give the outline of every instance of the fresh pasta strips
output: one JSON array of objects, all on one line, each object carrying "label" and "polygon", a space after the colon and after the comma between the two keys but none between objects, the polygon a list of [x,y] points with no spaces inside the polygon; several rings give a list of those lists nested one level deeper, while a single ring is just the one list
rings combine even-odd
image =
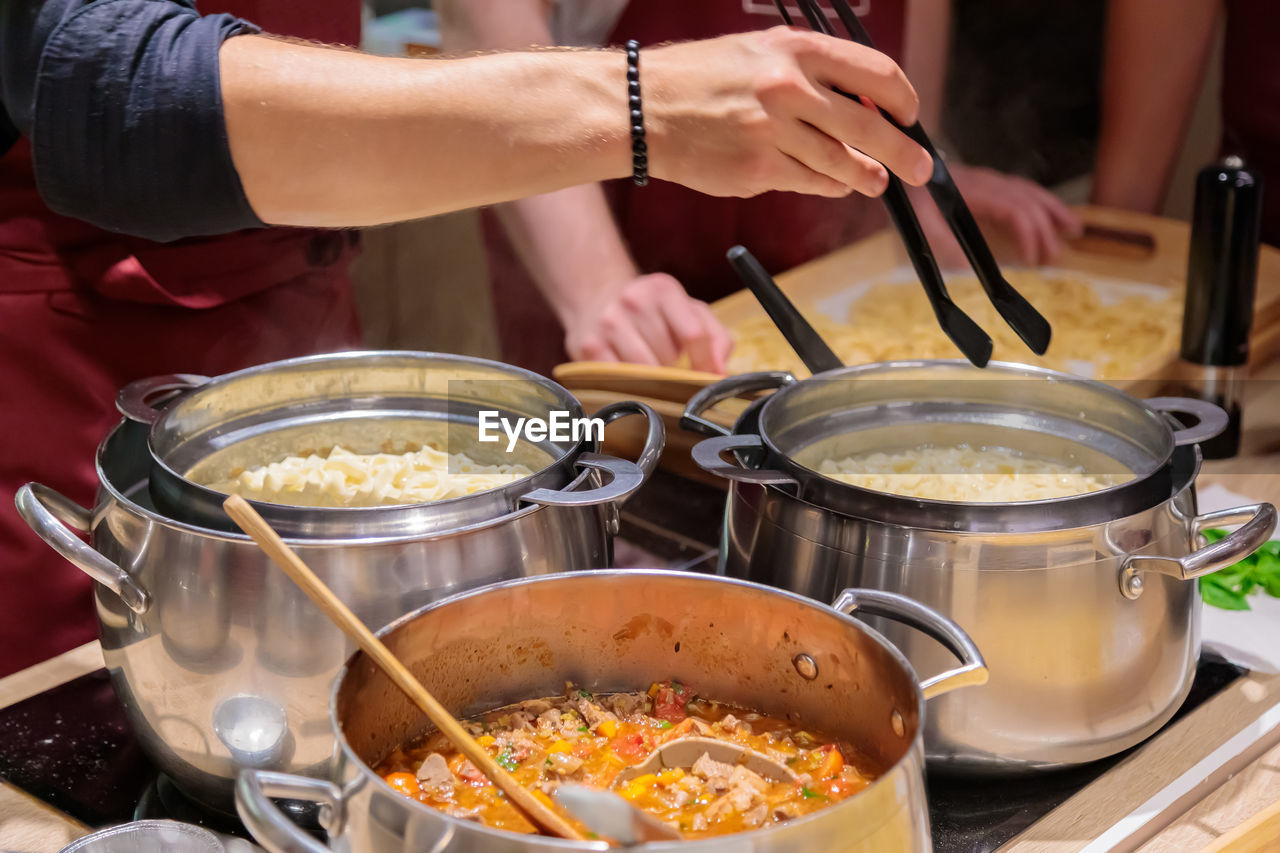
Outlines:
[{"label": "fresh pasta strips", "polygon": [[816,467],[820,474],[854,486],[880,492],[924,499],[977,503],[1030,501],[1066,497],[1099,490],[1130,479],[1130,475],[1090,474],[1081,466],[1029,457],[1010,449],[998,447],[976,448],[966,444],[947,447],[930,446],[890,452],[870,452],[840,459],[825,459]]},{"label": "fresh pasta strips", "polygon": [[339,446],[332,448],[327,455],[290,456],[280,461],[233,473],[230,479],[208,484],[213,489],[255,500],[286,505],[325,507],[362,507],[412,504],[451,499],[499,487],[532,474],[530,469],[522,465],[486,465],[477,463],[463,453],[450,454],[432,447],[398,454],[388,453],[358,454]]}]

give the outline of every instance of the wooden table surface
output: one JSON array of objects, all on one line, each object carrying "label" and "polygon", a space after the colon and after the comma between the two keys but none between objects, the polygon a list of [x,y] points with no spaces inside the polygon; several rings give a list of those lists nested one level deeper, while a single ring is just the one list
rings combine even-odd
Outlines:
[{"label": "wooden table surface", "polygon": [[[88,833],[90,828],[0,780],[0,850],[24,853],[55,853],[72,841]],[[102,667],[103,661],[100,645],[95,641],[0,680],[0,708],[6,707]]]}]

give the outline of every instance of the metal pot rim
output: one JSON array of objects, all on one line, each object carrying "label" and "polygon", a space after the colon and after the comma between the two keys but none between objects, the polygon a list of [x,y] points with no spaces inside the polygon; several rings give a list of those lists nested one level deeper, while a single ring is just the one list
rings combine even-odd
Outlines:
[{"label": "metal pot rim", "polygon": [[[1169,451],[1154,469],[1131,480],[1091,492],[1064,497],[1012,502],[971,502],[918,498],[867,489],[838,481],[798,462],[780,448],[761,424],[793,394],[815,380],[866,377],[898,370],[925,369],[957,369],[969,373],[974,370],[967,361],[956,359],[880,361],[827,371],[779,388],[761,403],[754,425],[768,457],[759,467],[778,467],[795,480],[806,503],[845,515],[875,517],[883,514],[888,524],[962,532],[991,533],[1031,519],[1033,523],[1025,529],[1019,525],[1018,533],[1086,527],[1097,521],[1080,520],[1102,515],[1114,518],[1116,502],[1122,504],[1125,517],[1149,509],[1170,497],[1180,449],[1163,415],[1142,401],[1105,383],[1034,365],[994,361],[985,369],[995,368],[1011,378],[1037,379],[1081,385],[1120,405],[1143,412],[1165,426],[1170,436]],[[1060,515],[1081,518],[1045,526],[1043,519],[1051,510]],[[979,373],[972,378],[996,381],[997,375]],[[938,516],[943,522],[925,522],[921,516]],[[874,515],[864,508],[874,504],[880,511]]]},{"label": "metal pot rim", "polygon": [[[878,631],[852,616],[838,611],[816,600],[785,590],[735,578],[662,569],[602,569],[559,573],[508,580],[461,592],[423,606],[398,618],[374,633],[381,639],[429,612],[463,600],[510,588],[534,584],[562,582],[569,579],[607,582],[609,578],[626,577],[671,578],[740,587],[775,595],[845,623],[846,627],[868,634],[906,672],[915,694],[918,725],[913,738],[902,754],[866,788],[844,801],[788,822],[788,827],[819,819],[851,803],[875,787],[892,783],[892,778],[914,752],[923,749],[926,705],[919,677],[903,653]],[[357,768],[364,783],[386,784],[353,750],[338,719],[338,697],[353,663],[363,652],[356,650],[347,660],[334,678],[329,698],[329,717],[336,741],[346,758]],[[506,839],[515,834],[451,816],[424,803],[404,798],[408,807],[444,820],[449,825],[487,836]],[[646,843],[643,850],[686,850],[725,844],[722,836],[702,840]],[[586,850],[607,849],[598,842],[577,842],[535,835],[528,836],[530,843],[555,849],[572,848]],[[772,828],[766,827],[732,835],[746,839],[765,836]]]},{"label": "metal pot rim", "polygon": [[[131,421],[123,418],[107,435],[100,444],[95,454],[95,469],[99,486],[110,494],[112,501],[121,504],[131,512],[155,524],[203,538],[252,545],[254,541],[245,534],[215,529],[168,517],[155,510],[140,505],[126,494],[105,472],[103,457],[112,438]],[[282,537],[294,547],[308,549],[349,547],[356,543],[365,546],[398,544],[441,539],[507,523],[548,507],[536,503],[514,511],[470,524],[426,533],[379,536],[307,538]],[[591,475],[591,470],[583,470],[565,489],[575,489],[583,485]]]},{"label": "metal pot rim", "polygon": [[[544,488],[559,489],[577,488],[580,478],[574,471],[575,461],[582,453],[597,450],[596,441],[581,440],[544,466],[515,481],[478,492],[442,500],[384,506],[352,507],[312,507],[248,500],[261,514],[293,539],[311,542],[334,540],[342,536],[366,539],[365,530],[373,531],[367,538],[392,540],[407,538],[401,533],[378,532],[379,521],[391,513],[399,519],[410,513],[419,516],[463,515],[463,525],[439,528],[423,525],[422,535],[443,534],[454,530],[471,529],[524,510],[494,515],[487,513],[495,502],[515,505],[523,494]],[[412,367],[418,364],[487,368],[514,381],[524,381],[546,390],[580,417],[583,407],[574,395],[557,382],[527,369],[492,360],[456,354],[391,350],[353,350],[291,358],[255,365],[212,378],[162,406],[148,429],[147,449],[156,472],[151,481],[161,478],[166,500],[178,500],[168,493],[174,490],[183,497],[178,503],[198,508],[192,518],[208,520],[208,513],[219,507],[227,495],[192,480],[174,468],[156,446],[156,435],[177,407],[205,393],[255,377],[317,365],[331,365],[341,371],[346,363],[393,361]],[[294,519],[311,526],[334,527],[335,533],[315,538],[297,533]]]}]

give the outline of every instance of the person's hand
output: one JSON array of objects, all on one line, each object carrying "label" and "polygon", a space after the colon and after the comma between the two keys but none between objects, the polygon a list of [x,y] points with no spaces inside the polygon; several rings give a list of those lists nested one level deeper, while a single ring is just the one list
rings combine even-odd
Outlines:
[{"label": "person's hand", "polygon": [[833,87],[856,94],[884,108],[905,126],[916,122],[919,99],[900,68],[885,55],[854,43],[795,28],[778,28],[647,50],[641,54],[641,82],[651,175],[718,196],[751,196],[774,189],[837,197],[856,191],[873,197],[882,193],[887,183],[886,166],[910,185],[921,185],[932,172],[929,155],[871,107],[835,92]]},{"label": "person's hand", "polygon": [[[1079,236],[1084,225],[1067,205],[1042,186],[1027,179],[982,167],[958,165],[948,167],[970,210],[980,224],[1004,230],[1016,242],[1021,260],[1029,265],[1048,264],[1057,259],[1061,249],[1061,238]],[[962,250],[939,211],[923,189],[912,190],[912,200],[922,227],[939,263],[947,267],[963,267],[967,262]]]},{"label": "person's hand", "polygon": [[606,292],[602,298],[575,315],[564,318],[567,351],[574,360],[617,361],[655,365],[673,365],[682,354],[688,354],[692,369],[724,374],[732,340],[705,303],[689,296],[678,280],[668,274],[658,273],[636,277]]}]

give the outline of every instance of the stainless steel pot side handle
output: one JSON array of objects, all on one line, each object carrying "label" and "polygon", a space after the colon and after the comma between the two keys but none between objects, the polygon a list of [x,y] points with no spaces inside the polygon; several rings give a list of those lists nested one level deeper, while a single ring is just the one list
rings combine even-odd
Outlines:
[{"label": "stainless steel pot side handle", "polygon": [[1237,524],[1242,525],[1217,542],[1195,550],[1180,558],[1151,555],[1130,555],[1123,561],[1119,575],[1120,592],[1128,599],[1135,600],[1141,596],[1145,588],[1144,573],[1158,573],[1188,582],[1227,567],[1249,556],[1270,538],[1277,525],[1277,510],[1270,502],[1241,507],[1217,511],[1197,516],[1192,522],[1192,533],[1198,538],[1206,529]]},{"label": "stainless steel pot side handle", "polygon": [[986,684],[989,676],[985,660],[968,634],[955,623],[936,611],[901,594],[878,590],[858,589],[844,589],[830,607],[849,616],[858,613],[891,619],[919,630],[938,641],[962,662],[962,666],[923,680],[920,685],[925,700],[959,688]]},{"label": "stainless steel pot side handle", "polygon": [[791,475],[778,470],[746,468],[732,461],[726,461],[723,454],[731,451],[763,449],[762,438],[756,434],[739,435],[718,435],[702,440],[691,449],[690,454],[694,462],[705,471],[732,481],[764,485],[789,485],[798,487],[798,481]]},{"label": "stainless steel pot side handle", "polygon": [[1197,420],[1195,425],[1174,430],[1173,434],[1175,446],[1182,446],[1206,441],[1222,433],[1228,426],[1229,416],[1222,408],[1210,402],[1194,398],[1172,397],[1158,397],[1144,400],[1144,404],[1155,411],[1170,414],[1189,414]]},{"label": "stainless steel pot side handle", "polygon": [[574,465],[598,470],[606,475],[606,482],[598,488],[578,491],[547,489],[536,489],[522,496],[521,501],[535,504],[566,507],[580,507],[624,502],[644,483],[656,467],[665,443],[665,428],[660,416],[648,405],[634,401],[620,401],[603,407],[594,414],[607,424],[621,417],[638,414],[647,418],[648,429],[644,447],[635,463],[598,453],[588,452],[580,454]]},{"label": "stainless steel pot side handle", "polygon": [[330,847],[310,836],[285,816],[269,798],[276,797],[315,803],[320,806],[319,821],[331,839],[342,835],[345,821],[345,803],[342,790],[333,782],[272,771],[241,770],[235,785],[235,800],[237,813],[256,842],[272,853],[331,853]]},{"label": "stainless steel pot side handle", "polygon": [[[170,402],[176,392],[190,391],[210,381],[210,377],[192,374],[170,374],[137,380],[124,386],[117,395],[116,408],[128,419],[148,425],[155,422],[163,410],[163,404]],[[157,408],[156,403],[162,404]]]},{"label": "stainless steel pot side handle", "polygon": [[49,487],[36,483],[28,483],[19,489],[15,498],[15,505],[20,516],[43,541],[59,554],[94,580],[111,590],[134,612],[140,615],[145,614],[151,605],[151,596],[137,581],[118,565],[85,542],[73,532],[72,527],[88,533],[92,526],[92,513]]},{"label": "stainless steel pot side handle", "polygon": [[688,402],[680,421],[681,428],[709,436],[723,436],[729,434],[729,430],[702,417],[702,414],[721,402],[750,393],[777,389],[793,384],[798,380],[791,374],[783,371],[768,371],[744,374],[728,377],[703,388],[693,395]]}]

